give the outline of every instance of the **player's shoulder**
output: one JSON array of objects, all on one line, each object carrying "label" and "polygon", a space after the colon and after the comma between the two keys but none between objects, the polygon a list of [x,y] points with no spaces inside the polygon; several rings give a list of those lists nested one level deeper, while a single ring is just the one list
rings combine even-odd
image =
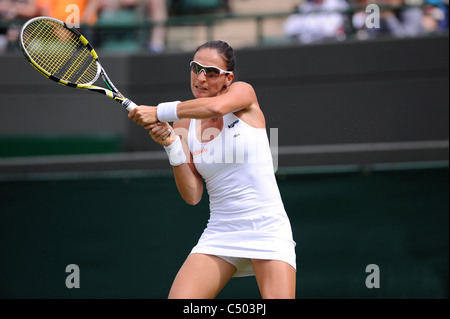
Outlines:
[{"label": "player's shoulder", "polygon": [[239,81],[234,83],[229,87],[228,92],[232,92],[241,96],[250,96],[254,99],[256,98],[256,94],[255,90],[252,85],[246,82]]},{"label": "player's shoulder", "polygon": [[240,81],[236,81],[238,82],[234,82],[230,87],[231,90],[231,88],[235,89],[248,90],[254,91],[254,89],[252,85],[246,82]]}]

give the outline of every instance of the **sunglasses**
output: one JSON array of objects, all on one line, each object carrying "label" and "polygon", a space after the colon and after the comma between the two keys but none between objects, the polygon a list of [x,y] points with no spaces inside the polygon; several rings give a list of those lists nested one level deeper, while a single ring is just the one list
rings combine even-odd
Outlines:
[{"label": "sunglasses", "polygon": [[214,66],[204,66],[196,61],[192,61],[190,64],[191,69],[194,73],[199,74],[203,71],[204,71],[206,76],[211,74],[213,75],[232,74],[234,73],[231,71],[226,71]]}]

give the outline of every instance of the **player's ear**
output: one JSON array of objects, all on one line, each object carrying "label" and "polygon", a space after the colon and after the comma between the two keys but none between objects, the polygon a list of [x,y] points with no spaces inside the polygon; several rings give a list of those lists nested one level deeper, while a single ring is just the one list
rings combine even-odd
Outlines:
[{"label": "player's ear", "polygon": [[228,75],[227,74],[226,83],[226,87],[229,87],[232,83],[234,79],[234,75],[233,73]]}]

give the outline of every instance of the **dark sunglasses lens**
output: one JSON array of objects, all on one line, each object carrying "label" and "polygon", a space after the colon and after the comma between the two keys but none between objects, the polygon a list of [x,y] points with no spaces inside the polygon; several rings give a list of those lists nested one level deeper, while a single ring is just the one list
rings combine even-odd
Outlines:
[{"label": "dark sunglasses lens", "polygon": [[216,74],[220,74],[220,71],[218,69],[214,68],[205,68],[206,74],[214,73]]},{"label": "dark sunglasses lens", "polygon": [[220,74],[220,71],[218,69],[214,68],[206,68],[196,63],[192,63],[191,67],[192,71],[193,71],[197,74],[198,74],[203,70],[204,70],[206,74],[207,74],[213,73]]},{"label": "dark sunglasses lens", "polygon": [[201,67],[196,63],[192,63],[191,66],[191,70],[197,74],[199,74],[201,71]]}]

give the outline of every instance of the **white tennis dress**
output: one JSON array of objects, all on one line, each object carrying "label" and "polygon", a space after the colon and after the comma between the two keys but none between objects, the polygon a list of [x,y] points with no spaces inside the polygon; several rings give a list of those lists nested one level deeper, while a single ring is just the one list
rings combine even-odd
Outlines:
[{"label": "white tennis dress", "polygon": [[[188,140],[189,147],[193,157],[196,168],[205,181],[210,200],[210,219],[197,245],[192,249],[191,253],[199,253],[218,256],[245,258],[248,262],[239,267],[233,277],[238,277],[254,275],[250,259],[278,260],[283,261],[296,268],[295,242],[293,240],[291,225],[285,210],[275,177],[272,157],[266,129],[256,129],[246,124],[235,115],[231,113],[224,117],[224,124],[221,133],[213,140],[207,143],[201,143],[196,136],[196,119],[191,120]],[[204,135],[210,136],[212,132],[205,129]]]}]

